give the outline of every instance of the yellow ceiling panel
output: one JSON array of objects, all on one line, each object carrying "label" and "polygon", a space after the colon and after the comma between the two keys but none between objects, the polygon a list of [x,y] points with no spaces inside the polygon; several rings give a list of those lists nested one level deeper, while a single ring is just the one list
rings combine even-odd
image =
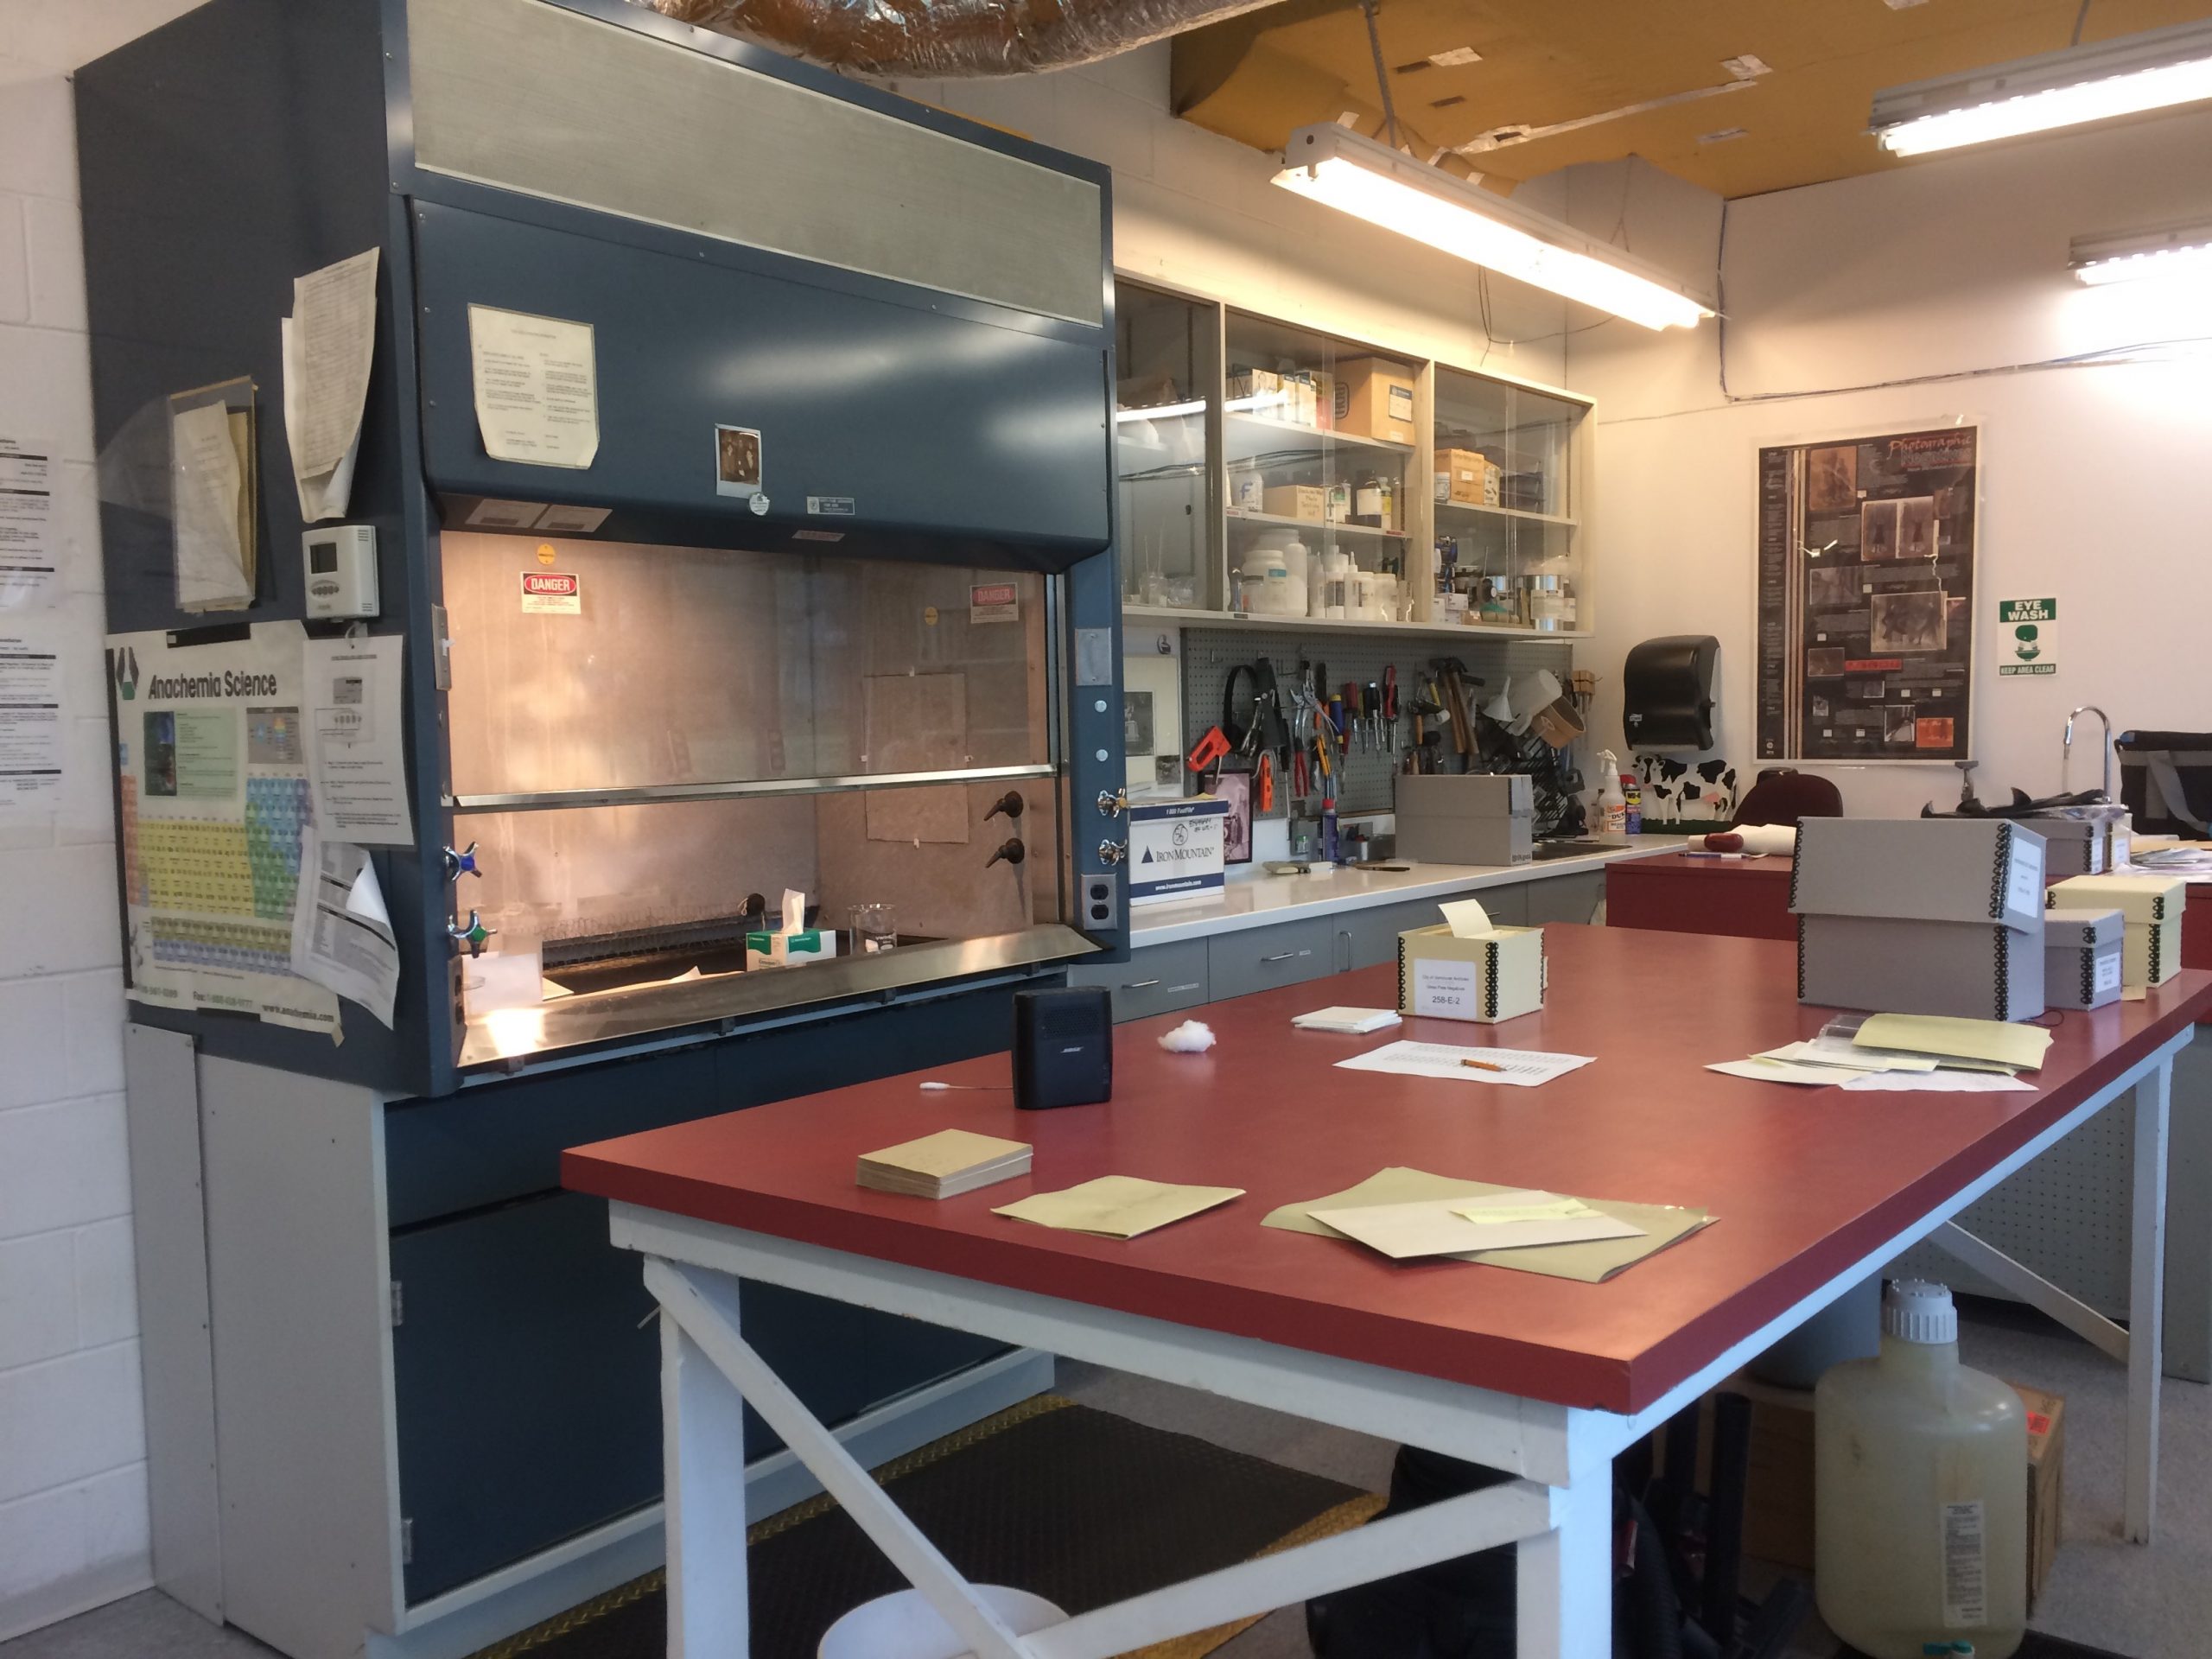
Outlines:
[{"label": "yellow ceiling panel", "polygon": [[[1897,163],[1865,131],[1871,100],[1878,89],[2065,47],[2081,10],[2077,0],[1926,0],[1894,8],[1885,0],[1702,0],[1688,5],[1640,0],[1380,0],[1377,27],[1402,143],[1426,158],[1433,150],[1503,187],[1575,163],[1634,156],[1731,198],[1870,172]],[[1174,108],[1194,124],[1263,149],[1278,149],[1296,128],[1353,113],[1362,131],[1380,135],[1383,117],[1364,17],[1353,0],[1291,0],[1177,37],[1173,50]],[[2083,34],[2091,41],[2212,16],[2212,0],[2094,0]],[[1749,54],[1770,71],[1740,81],[1723,62]],[[1429,59],[1459,48],[1481,54],[1475,63],[1437,67]],[[1533,136],[1494,143],[1500,132]]]}]

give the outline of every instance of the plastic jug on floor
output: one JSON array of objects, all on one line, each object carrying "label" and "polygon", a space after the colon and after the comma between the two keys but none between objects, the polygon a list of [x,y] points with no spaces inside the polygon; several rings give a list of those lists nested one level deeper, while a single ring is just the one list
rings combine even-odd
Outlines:
[{"label": "plastic jug on floor", "polygon": [[2026,1618],[2026,1429],[2024,1407],[2010,1385],[1959,1364],[1955,1308],[1948,1288],[1923,1281],[1899,1280],[1885,1291],[1880,1356],[1835,1365],[1815,1388],[1815,1590],[1820,1612],[1836,1634],[1873,1659],[1920,1659],[1933,1643],[1969,1643],[1979,1659],[2006,1659],[2021,1643]]}]

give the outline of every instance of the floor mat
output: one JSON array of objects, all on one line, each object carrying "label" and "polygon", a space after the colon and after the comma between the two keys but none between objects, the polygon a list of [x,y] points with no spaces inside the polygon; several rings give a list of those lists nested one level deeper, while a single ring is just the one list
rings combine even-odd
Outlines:
[{"label": "floor mat", "polygon": [[[1267,1553],[1360,1525],[1382,1506],[1382,1497],[1046,1395],[949,1437],[874,1471],[906,1512],[969,1580],[1021,1586],[1077,1614]],[[753,1659],[813,1659],[821,1635],[837,1617],[865,1599],[906,1587],[904,1580],[836,1504],[821,1497],[767,1518],[748,1533]],[[664,1584],[658,1571],[475,1656],[480,1659],[660,1659],[666,1650]],[[1199,1659],[1246,1627],[1249,1620],[1146,1650],[1146,1659]]]}]

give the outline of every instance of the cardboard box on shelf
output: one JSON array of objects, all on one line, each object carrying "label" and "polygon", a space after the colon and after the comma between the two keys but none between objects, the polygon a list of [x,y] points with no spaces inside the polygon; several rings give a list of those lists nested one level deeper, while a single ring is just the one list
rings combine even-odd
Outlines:
[{"label": "cardboard box on shelf", "polygon": [[1283,413],[1282,378],[1274,372],[1253,369],[1236,369],[1226,377],[1225,397],[1231,412],[1257,418],[1281,420]]},{"label": "cardboard box on shelf", "polygon": [[1440,503],[1493,506],[1500,505],[1501,471],[1494,461],[1477,452],[1459,449],[1438,449],[1434,461],[1435,500]]},{"label": "cardboard box on shelf", "polygon": [[[1813,1391],[1781,1389],[1739,1375],[1722,1385],[1723,1390],[1745,1395],[1752,1404],[1743,1538],[1745,1554],[1777,1565],[1809,1572],[1815,1566],[1815,1471]],[[2027,1412],[2028,1450],[2025,1472],[2028,1539],[2026,1556],[2027,1595],[2031,1611],[2046,1584],[2062,1535],[2064,1402],[2063,1396],[2014,1383]],[[1713,1410],[1710,1395],[1701,1408],[1696,1491],[1709,1494]],[[1662,1432],[1652,1440],[1658,1464],[1663,1468],[1665,1437]]]},{"label": "cardboard box on shelf", "polygon": [[1323,522],[1326,501],[1326,491],[1319,486],[1287,485],[1266,486],[1262,492],[1261,505],[1262,511],[1271,515],[1317,523]]},{"label": "cardboard box on shelf", "polygon": [[1338,364],[1333,404],[1334,429],[1342,433],[1410,445],[1415,442],[1413,372],[1408,365],[1376,357],[1346,359]]}]

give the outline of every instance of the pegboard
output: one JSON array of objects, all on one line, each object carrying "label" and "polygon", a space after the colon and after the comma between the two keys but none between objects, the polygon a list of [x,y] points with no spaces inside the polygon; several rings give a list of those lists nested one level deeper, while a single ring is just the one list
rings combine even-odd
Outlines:
[{"label": "pegboard", "polygon": [[[2129,1312],[2133,1135],[2130,1095],[2126,1094],[1959,1215],[1960,1226],[2112,1319],[2125,1320]],[[1884,1271],[1890,1276],[1924,1277],[1967,1294],[2016,1300],[1933,1244],[1923,1243],[1908,1251]]]},{"label": "pegboard", "polygon": [[[1339,816],[1388,812],[1395,808],[1395,777],[1410,736],[1409,705],[1414,690],[1434,658],[1456,657],[1471,676],[1486,682],[1476,695],[1479,702],[1502,690],[1509,676],[1548,670],[1566,686],[1573,667],[1571,642],[1472,633],[1409,636],[1321,629],[1304,630],[1287,620],[1281,627],[1219,629],[1192,626],[1184,629],[1181,678],[1184,753],[1221,717],[1224,693],[1232,668],[1266,658],[1284,686],[1297,682],[1300,661],[1325,665],[1328,684],[1340,690],[1345,682],[1381,683],[1386,666],[1397,666],[1402,716],[1399,753],[1349,747],[1336,791]],[[1287,817],[1288,790],[1283,788],[1274,810],[1260,817]]]}]

